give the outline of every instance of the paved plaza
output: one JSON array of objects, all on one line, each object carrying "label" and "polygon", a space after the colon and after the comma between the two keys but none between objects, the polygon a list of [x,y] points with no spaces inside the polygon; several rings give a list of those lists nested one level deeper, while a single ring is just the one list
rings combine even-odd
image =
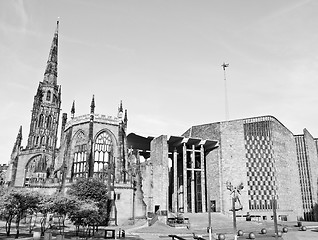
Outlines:
[{"label": "paved plaza", "polygon": [[[208,225],[208,214],[204,213],[200,214],[194,214],[190,215],[190,228],[176,228],[170,227],[162,223],[158,222],[151,226],[149,228],[144,220],[136,221],[135,225],[127,225],[115,227],[116,231],[124,229],[126,234],[125,239],[139,240],[172,239],[167,236],[173,234],[180,236],[186,239],[193,239],[193,234],[202,236],[205,239],[209,239],[206,229]],[[237,239],[248,239],[248,233],[253,232],[256,236],[256,240],[268,240],[275,239],[274,234],[274,226],[272,221],[253,221],[247,222],[243,218],[237,220],[237,230],[244,230],[244,235]],[[279,222],[278,230],[282,230],[284,226],[288,227],[288,233],[284,233],[282,238],[278,239],[287,240],[318,240],[318,223],[314,222],[304,222],[303,225],[307,226],[307,231],[299,231],[299,227],[296,227],[296,222]],[[217,239],[217,234],[223,233],[227,240],[234,239],[233,226],[231,218],[215,212],[212,216],[213,239]],[[26,225],[22,224],[20,239],[31,240],[33,235],[28,234],[28,229]],[[9,239],[5,235],[5,223],[0,221],[0,239]],[[75,236],[74,232],[72,228],[65,228],[65,239],[70,239]],[[10,240],[15,238],[15,225],[12,225]],[[103,239],[103,231],[100,231],[98,236],[91,238],[86,239]],[[262,228],[267,228],[267,234],[260,234]],[[53,232],[53,239],[57,239],[56,237],[57,231]],[[87,238],[80,238],[81,240]]]}]

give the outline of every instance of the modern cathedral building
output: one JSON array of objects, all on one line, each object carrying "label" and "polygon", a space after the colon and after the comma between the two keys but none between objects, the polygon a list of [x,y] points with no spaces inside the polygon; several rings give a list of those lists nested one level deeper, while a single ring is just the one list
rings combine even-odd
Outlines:
[{"label": "modern cathedral building", "polygon": [[230,181],[234,186],[243,183],[244,188],[241,192],[241,202],[243,206],[243,212],[262,217],[264,219],[271,219],[273,215],[272,201],[274,197],[277,201],[277,210],[281,220],[303,219],[309,221],[318,221],[317,203],[318,165],[318,149],[317,140],[305,129],[303,135],[295,135],[273,116],[263,116],[252,118],[207,124],[192,127],[183,135],[187,137],[215,138],[219,143],[219,148],[212,155],[210,172],[212,181],[210,198],[216,205],[216,210],[226,213],[231,208],[229,196],[229,192],[226,188],[226,182]]},{"label": "modern cathedral building", "polygon": [[[261,217],[264,221],[272,219],[273,213],[272,199],[277,199],[278,214],[281,220],[295,220],[300,219],[318,221],[317,211],[318,177],[318,143],[305,128],[303,135],[295,135],[274,117],[267,116],[193,126],[180,136],[143,137],[133,133],[127,134],[128,116],[120,101],[116,117],[95,113],[95,100],[93,95],[88,115],[76,116],[74,102],[69,119],[66,113],[61,113],[61,88],[57,81],[58,47],[58,24],[57,24],[43,80],[39,84],[33,102],[30,127],[26,146],[22,147],[22,128],[21,126],[12,152],[7,171],[6,182],[10,187],[27,188],[52,194],[56,192],[65,193],[68,186],[80,178],[99,178],[107,184],[109,197],[112,201],[112,224],[120,224],[130,219],[143,218],[151,220],[154,216],[165,222],[170,213],[198,213],[207,212],[210,205],[212,211],[230,215],[232,197],[228,186],[243,186],[239,193],[240,209],[238,215],[248,214]],[[60,120],[61,136],[58,144],[58,132]]]}]

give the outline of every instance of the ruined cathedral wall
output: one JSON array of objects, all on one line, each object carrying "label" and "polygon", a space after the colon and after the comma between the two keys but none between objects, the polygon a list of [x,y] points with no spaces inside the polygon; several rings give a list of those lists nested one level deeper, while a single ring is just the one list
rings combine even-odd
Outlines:
[{"label": "ruined cathedral wall", "polygon": [[133,210],[134,212],[133,203],[133,189],[130,183],[126,184],[117,184],[116,183],[114,192],[115,190],[116,199],[115,203],[117,211],[117,224],[120,225],[126,223],[128,219],[129,220],[133,218]]},{"label": "ruined cathedral wall", "polygon": [[142,179],[141,184],[143,185],[141,186],[143,193],[143,201],[145,202],[146,206],[147,216],[150,217],[150,216],[153,212],[154,207],[153,204],[153,200],[152,196],[153,192],[153,171],[152,162],[149,158],[146,162],[142,163],[140,168]]},{"label": "ruined cathedral wall", "polygon": [[[65,131],[65,137],[63,149],[60,156],[66,163],[67,167],[67,176],[66,174],[67,180],[71,178],[72,165],[74,160],[75,148],[77,141],[81,141],[81,143],[86,144],[88,149],[89,137],[89,122],[85,122],[80,124],[74,125],[69,128]],[[93,140],[94,142],[99,133],[106,131],[111,136],[114,147],[113,152],[114,150],[114,157],[117,158],[118,156],[118,126],[99,123],[94,122],[93,133]],[[66,146],[68,133],[71,130],[71,140],[68,146]],[[78,137],[80,133],[83,133],[84,139],[79,140]]]},{"label": "ruined cathedral wall", "polygon": [[24,150],[26,151],[21,151],[20,156],[19,154],[17,169],[15,184],[16,187],[23,187],[25,183],[25,179],[26,169],[27,165],[32,158],[41,155],[45,155],[47,159],[49,159],[48,163],[47,161],[47,166],[50,166],[52,159],[51,155],[47,154],[48,153],[43,153],[39,150],[40,151]]},{"label": "ruined cathedral wall", "polygon": [[163,135],[151,141],[151,160],[153,164],[153,190],[154,188],[153,195],[153,209],[150,211],[154,213],[159,210],[159,215],[167,216],[168,206],[168,189],[169,185],[168,164],[168,151],[167,136]]}]

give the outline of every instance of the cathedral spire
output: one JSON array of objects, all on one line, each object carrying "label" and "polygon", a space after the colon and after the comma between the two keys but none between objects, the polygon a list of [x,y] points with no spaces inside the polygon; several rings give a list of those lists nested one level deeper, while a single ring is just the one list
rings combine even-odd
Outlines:
[{"label": "cathedral spire", "polygon": [[120,101],[119,112],[123,112],[123,109],[122,100]]},{"label": "cathedral spire", "polygon": [[74,100],[72,105],[71,112],[71,118],[74,118],[75,110],[75,100]]},{"label": "cathedral spire", "polygon": [[95,104],[94,95],[93,95],[90,108],[91,108],[91,114],[94,114]]},{"label": "cathedral spire", "polygon": [[15,159],[18,153],[21,146],[22,138],[22,126],[20,126],[18,134],[16,138],[16,142],[15,143],[12,151],[11,158],[13,160]]},{"label": "cathedral spire", "polygon": [[47,63],[46,69],[44,75],[44,82],[56,85],[57,83],[57,70],[58,46],[58,34],[59,24],[59,20],[58,20],[52,43]]},{"label": "cathedral spire", "polygon": [[120,118],[121,119],[123,115],[123,108],[122,101],[121,99],[120,104],[118,108],[118,116],[117,114],[118,118]]},{"label": "cathedral spire", "polygon": [[127,124],[128,121],[127,110],[126,108],[125,111],[124,122]]}]

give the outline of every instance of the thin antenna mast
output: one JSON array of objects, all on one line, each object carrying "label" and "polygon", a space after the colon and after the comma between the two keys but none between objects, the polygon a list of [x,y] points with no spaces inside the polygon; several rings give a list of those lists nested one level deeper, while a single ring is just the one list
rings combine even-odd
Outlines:
[{"label": "thin antenna mast", "polygon": [[229,110],[228,101],[227,90],[226,75],[226,68],[229,67],[229,64],[224,63],[220,66],[222,66],[224,73],[224,83],[225,99],[225,120],[228,121],[229,119]]}]

